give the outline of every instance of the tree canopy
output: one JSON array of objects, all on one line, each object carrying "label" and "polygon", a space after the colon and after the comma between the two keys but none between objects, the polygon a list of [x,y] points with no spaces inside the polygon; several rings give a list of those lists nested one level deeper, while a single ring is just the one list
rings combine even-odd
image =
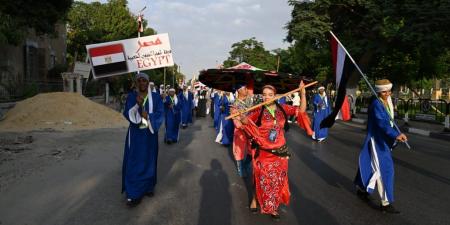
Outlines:
[{"label": "tree canopy", "polygon": [[12,1],[8,0],[0,0],[0,43],[16,45],[22,41],[29,29],[33,29],[38,35],[45,34],[55,34],[55,24],[60,21],[64,22],[67,14],[74,0],[50,0],[42,1],[20,0],[16,0]]},{"label": "tree canopy", "polygon": [[327,0],[305,1],[288,0],[293,7],[292,19],[286,26],[288,33],[286,40],[293,44],[286,52],[289,64],[283,64],[286,70],[296,70],[319,75],[324,73],[330,76],[331,66],[330,48],[328,31],[332,30],[338,37],[366,73],[373,78],[385,77],[399,83],[407,84],[414,80],[428,78],[448,77],[449,73],[450,51],[450,2],[443,0],[419,1],[369,0],[353,0],[331,1]]},{"label": "tree canopy", "polygon": [[255,37],[251,37],[253,38],[248,39],[232,44],[232,49],[229,53],[230,55],[227,60],[224,61],[224,67],[230,67],[238,64],[242,62],[245,62],[262,69],[275,71],[277,68],[277,56],[264,48],[264,46],[262,42],[257,41]]},{"label": "tree canopy", "polygon": [[[68,54],[70,58],[76,56],[82,59],[86,56],[86,52],[85,45],[119,40],[137,37],[137,16],[133,15],[128,9],[126,0],[108,0],[108,2],[103,4],[99,2],[88,3],[80,2],[75,2],[72,7],[68,15],[68,31],[67,36]],[[147,27],[141,35],[143,36],[156,34],[156,31]],[[143,21],[145,28],[147,25],[147,20]]]}]

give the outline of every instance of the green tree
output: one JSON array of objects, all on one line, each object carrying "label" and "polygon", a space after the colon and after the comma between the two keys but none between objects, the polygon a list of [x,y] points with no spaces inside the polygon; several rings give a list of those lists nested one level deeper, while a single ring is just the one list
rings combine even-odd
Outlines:
[{"label": "green tree", "polygon": [[248,39],[235,43],[231,45],[232,50],[229,52],[230,56],[223,63],[224,67],[230,67],[238,64],[242,62],[246,62],[256,67],[266,70],[271,70],[275,71],[277,68],[277,56],[264,48],[264,46],[262,42],[257,41],[255,37],[251,37],[253,38]]},{"label": "green tree", "polygon": [[420,1],[368,0],[357,1],[353,0],[333,1],[324,0],[308,1],[298,1],[290,0],[289,3],[293,6],[292,19],[287,25],[288,34],[286,40],[292,43],[290,57],[307,60],[296,60],[292,63],[307,65],[293,65],[292,68],[310,68],[319,75],[318,71],[331,71],[331,65],[323,60],[331,61],[328,31],[332,30],[340,39],[364,71],[372,78],[386,77],[400,84],[408,84],[415,80],[436,77],[449,77],[449,71],[445,67],[448,63],[448,52],[450,48],[450,29],[450,2],[442,0]]},{"label": "green tree", "polygon": [[39,35],[44,34],[55,34],[55,24],[59,21],[65,21],[67,14],[74,0],[51,0],[41,1],[33,0],[35,1],[27,0],[0,0],[0,44],[11,44],[16,45],[20,43],[31,28]]},{"label": "green tree", "polygon": [[[68,15],[68,24],[67,45],[69,61],[72,62],[76,60],[74,58],[83,60],[86,55],[85,45],[131,38],[137,37],[137,17],[132,14],[128,9],[126,0],[109,0],[107,3],[103,4],[99,2],[88,3],[80,2],[75,2]],[[141,36],[157,34],[152,28],[146,28],[142,34],[141,32]],[[143,21],[145,28],[147,25],[147,20]]]}]

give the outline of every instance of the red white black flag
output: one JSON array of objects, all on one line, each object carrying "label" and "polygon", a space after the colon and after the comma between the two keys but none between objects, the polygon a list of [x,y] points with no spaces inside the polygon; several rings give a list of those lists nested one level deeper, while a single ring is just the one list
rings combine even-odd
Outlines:
[{"label": "red white black flag", "polygon": [[[337,94],[334,108],[332,113],[321,122],[321,128],[330,127],[334,124],[336,117],[341,109],[347,97],[346,92],[347,84],[351,76],[354,76],[354,72],[356,68],[351,58],[348,54],[344,47],[337,38],[331,31],[331,38],[330,43],[332,52],[333,68],[336,80]],[[347,105],[343,109],[347,111],[345,117],[349,117],[349,109],[345,109],[348,105],[348,99],[346,102]]]},{"label": "red white black flag", "polygon": [[144,15],[140,14],[139,14],[137,19],[138,23],[138,32],[143,32],[144,30],[143,26],[142,17]]},{"label": "red white black flag", "polygon": [[97,78],[108,75],[115,74],[123,73],[128,71],[125,55],[124,49],[122,44],[114,44],[92,48],[89,49],[89,55],[90,55],[94,73]]}]

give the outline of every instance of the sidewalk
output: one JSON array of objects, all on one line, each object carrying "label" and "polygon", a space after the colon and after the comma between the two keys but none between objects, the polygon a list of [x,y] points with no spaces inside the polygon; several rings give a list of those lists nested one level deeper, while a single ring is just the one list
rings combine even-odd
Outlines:
[{"label": "sidewalk", "polygon": [[[422,121],[417,121],[409,120],[408,125],[401,119],[396,119],[397,124],[403,132],[411,133],[434,138],[450,141],[450,131],[444,131],[444,124],[431,123]],[[352,118],[352,122],[362,124],[367,124],[367,114],[356,114],[356,118]]]}]

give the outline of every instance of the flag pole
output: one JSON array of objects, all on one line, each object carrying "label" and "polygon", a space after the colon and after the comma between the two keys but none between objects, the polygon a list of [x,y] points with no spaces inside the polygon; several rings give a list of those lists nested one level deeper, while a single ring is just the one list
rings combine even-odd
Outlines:
[{"label": "flag pole", "polygon": [[295,89],[280,95],[273,98],[267,101],[260,103],[249,108],[247,108],[241,111],[239,111],[230,115],[225,118],[227,120],[232,119],[235,117],[245,113],[253,110],[262,106],[267,105],[274,102],[283,97],[285,97],[291,95],[296,92],[300,91],[302,88],[306,88],[314,85],[318,83],[318,81],[314,81],[305,85],[304,87]]},{"label": "flag pole", "polygon": [[[140,41],[140,39],[141,27],[143,30],[143,23],[142,18],[143,20],[143,16],[142,12],[146,9],[146,6],[143,6],[145,7],[141,9],[138,13],[138,41]],[[137,72],[138,74],[140,71],[138,67]]]},{"label": "flag pole", "polygon": [[278,53],[277,58],[277,67],[276,71],[278,72],[279,70],[280,60],[280,56]]},{"label": "flag pole", "polygon": [[[342,47],[346,54],[354,65],[364,80],[367,84],[371,91],[374,96],[379,100],[377,96],[377,94],[371,83],[369,81],[367,77],[362,71],[358,65],[349,53],[344,46],[340,41],[334,34],[332,31],[329,31],[330,33],[333,37],[338,43],[340,47]],[[399,133],[402,133],[398,126],[393,118],[389,117],[394,126]],[[408,141],[406,141],[404,142],[408,149],[412,149],[411,148],[409,144]]]},{"label": "flag pole", "polygon": [[172,76],[173,74],[172,85],[175,90],[175,83],[176,73],[174,71],[174,67],[172,67]]},{"label": "flag pole", "polygon": [[164,85],[163,91],[164,89],[164,93],[166,93],[166,67],[164,67],[163,76],[164,76],[163,81],[164,79],[163,84],[164,82],[163,86]]}]

